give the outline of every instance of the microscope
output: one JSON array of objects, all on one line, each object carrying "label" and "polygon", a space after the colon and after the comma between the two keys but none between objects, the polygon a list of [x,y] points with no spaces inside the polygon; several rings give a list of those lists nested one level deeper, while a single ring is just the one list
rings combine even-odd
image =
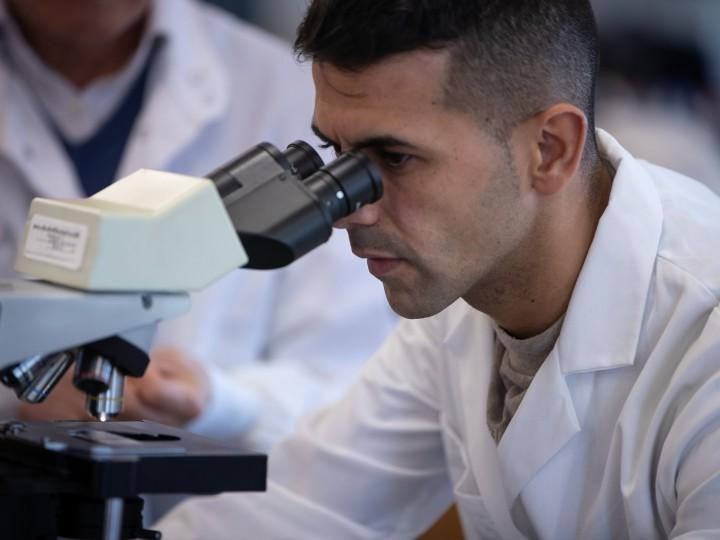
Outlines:
[{"label": "microscope", "polygon": [[160,533],[142,528],[142,494],[165,493],[214,494],[226,491],[264,491],[267,456],[245,454],[224,444],[152,422],[111,420],[121,412],[125,377],[142,377],[149,361],[148,353],[157,323],[189,310],[189,291],[201,289],[238,267],[259,269],[281,268],[328,240],[335,221],[382,197],[381,177],[363,153],[346,152],[326,165],[309,144],[298,140],[282,151],[263,142],[203,178],[143,169],[82,200],[33,200],[15,269],[32,278],[0,281],[0,380],[26,402],[41,403],[70,368],[74,369],[73,384],[86,395],[86,410],[98,421],[25,422],[14,420],[0,422],[0,537],[11,540],[53,540],[57,538],[160,539]]}]

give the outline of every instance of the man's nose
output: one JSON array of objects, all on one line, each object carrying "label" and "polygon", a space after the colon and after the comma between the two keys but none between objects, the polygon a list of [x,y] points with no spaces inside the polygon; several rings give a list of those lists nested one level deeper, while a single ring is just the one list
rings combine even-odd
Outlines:
[{"label": "man's nose", "polygon": [[379,215],[379,208],[377,203],[363,205],[362,207],[349,215],[336,221],[333,226],[339,229],[347,229],[351,226],[355,225],[362,226],[368,226],[373,225],[377,222]]}]

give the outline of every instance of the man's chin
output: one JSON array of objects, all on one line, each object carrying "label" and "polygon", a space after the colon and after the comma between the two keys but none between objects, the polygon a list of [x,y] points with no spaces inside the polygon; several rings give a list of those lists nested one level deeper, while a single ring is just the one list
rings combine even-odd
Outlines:
[{"label": "man's chin", "polygon": [[384,283],[384,287],[387,300],[392,310],[401,317],[408,319],[421,319],[430,317],[435,315],[442,311],[448,304],[444,305],[440,302],[429,302],[427,297],[419,290],[409,292],[406,290],[400,291]]}]

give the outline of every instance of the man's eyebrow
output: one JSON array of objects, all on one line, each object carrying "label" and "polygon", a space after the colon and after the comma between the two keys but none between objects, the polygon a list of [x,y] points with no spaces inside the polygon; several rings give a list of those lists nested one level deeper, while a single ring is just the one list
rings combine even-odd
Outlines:
[{"label": "man's eyebrow", "polygon": [[[351,149],[356,150],[361,150],[369,148],[404,147],[411,148],[415,148],[415,145],[391,135],[379,135],[366,138],[359,141],[352,145]],[[320,130],[315,124],[311,124],[311,128],[315,135],[322,141],[336,148],[340,147],[339,143],[335,142],[324,134]]]},{"label": "man's eyebrow", "polygon": [[355,143],[351,148],[359,150],[370,148],[371,149],[375,148],[380,149],[390,147],[416,148],[415,145],[391,135],[379,135],[363,139]]}]

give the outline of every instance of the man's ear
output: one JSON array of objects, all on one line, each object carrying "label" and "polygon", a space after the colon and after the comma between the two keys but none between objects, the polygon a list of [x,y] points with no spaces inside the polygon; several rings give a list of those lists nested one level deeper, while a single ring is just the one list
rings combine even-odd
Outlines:
[{"label": "man's ear", "polygon": [[583,111],[573,105],[562,103],[553,106],[532,118],[527,125],[533,146],[529,170],[533,189],[544,195],[551,195],[561,190],[575,175],[580,167],[588,129],[588,121]]}]

